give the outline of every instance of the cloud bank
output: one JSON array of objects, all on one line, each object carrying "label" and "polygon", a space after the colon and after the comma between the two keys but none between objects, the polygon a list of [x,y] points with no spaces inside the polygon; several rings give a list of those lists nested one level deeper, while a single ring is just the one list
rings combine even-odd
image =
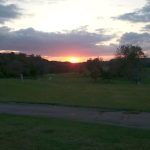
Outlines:
[{"label": "cloud bank", "polygon": [[3,50],[16,50],[21,52],[38,54],[42,55],[57,56],[65,56],[69,55],[86,56],[92,56],[107,55],[113,52],[113,46],[105,46],[101,44],[99,45],[95,45],[98,43],[102,43],[102,42],[111,40],[114,36],[112,35],[106,35],[103,33],[91,33],[86,31],[80,30],[75,30],[68,32],[63,33],[61,32],[53,33],[52,31],[51,33],[34,30],[33,28],[21,29],[22,30],[12,31],[10,28],[6,27],[1,27],[0,30],[0,49]]},{"label": "cloud bank", "polygon": [[150,32],[150,24],[146,25],[144,28],[143,26],[143,31],[145,31]]},{"label": "cloud bank", "polygon": [[1,24],[5,23],[7,21],[11,21],[9,20],[15,19],[21,16],[23,14],[20,13],[20,9],[14,4],[9,4],[7,5],[1,4],[2,1],[0,1],[0,25]]},{"label": "cloud bank", "polygon": [[150,1],[148,0],[146,5],[142,8],[133,12],[127,13],[124,14],[117,17],[116,18],[121,20],[133,22],[137,22],[135,23],[140,22],[145,23],[146,22],[150,22]]},{"label": "cloud bank", "polygon": [[141,34],[133,32],[131,32],[123,34],[119,41],[121,45],[122,44],[132,44],[141,46],[144,50],[149,51],[150,49],[150,34],[148,33],[141,33]]}]

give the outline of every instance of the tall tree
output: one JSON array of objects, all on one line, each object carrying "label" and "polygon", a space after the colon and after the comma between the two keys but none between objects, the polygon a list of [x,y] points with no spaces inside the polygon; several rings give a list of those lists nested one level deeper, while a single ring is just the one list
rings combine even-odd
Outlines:
[{"label": "tall tree", "polygon": [[100,77],[101,73],[102,63],[103,62],[101,58],[97,58],[93,59],[89,59],[87,62],[87,69],[89,70],[91,78],[95,81],[98,81],[96,80]]},{"label": "tall tree", "polygon": [[139,61],[143,58],[145,58],[145,55],[140,46],[128,45],[123,45],[121,46],[117,49],[116,55],[117,59],[119,59],[122,64],[121,66],[121,70],[124,75],[125,76],[129,79],[131,79],[137,82],[135,83],[138,83],[140,81],[141,77],[141,72],[142,66],[140,62],[142,61]]}]

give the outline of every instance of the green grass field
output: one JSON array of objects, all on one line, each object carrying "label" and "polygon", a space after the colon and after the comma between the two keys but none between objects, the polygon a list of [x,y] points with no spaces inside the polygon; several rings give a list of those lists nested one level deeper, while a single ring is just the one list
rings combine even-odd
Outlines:
[{"label": "green grass field", "polygon": [[117,80],[110,83],[98,82],[100,83],[94,83],[88,78],[84,78],[76,76],[66,75],[54,75],[50,81],[46,78],[35,80],[26,80],[22,81],[15,79],[0,79],[0,102],[17,102],[40,103],[48,103],[53,104],[70,105],[88,107],[97,107],[111,109],[124,109],[136,111],[150,111],[150,84],[146,84],[136,85],[132,83]]},{"label": "green grass field", "polygon": [[52,119],[32,117],[22,117],[10,115],[0,115],[0,150],[150,150],[150,130],[135,129],[102,125],[76,122],[57,119]]}]

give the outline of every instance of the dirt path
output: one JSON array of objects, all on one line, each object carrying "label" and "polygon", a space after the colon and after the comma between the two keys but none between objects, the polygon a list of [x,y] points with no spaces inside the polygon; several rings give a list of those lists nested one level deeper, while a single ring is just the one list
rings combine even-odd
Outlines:
[{"label": "dirt path", "polygon": [[75,107],[57,106],[41,104],[22,104],[0,103],[0,114],[11,114],[22,115],[37,116],[41,116],[59,118],[63,118],[73,120],[88,122],[98,123],[102,123],[128,127],[145,128],[150,129],[150,113],[143,112],[141,113],[132,113],[120,111],[112,111],[106,112],[99,109],[91,108],[81,108]]}]

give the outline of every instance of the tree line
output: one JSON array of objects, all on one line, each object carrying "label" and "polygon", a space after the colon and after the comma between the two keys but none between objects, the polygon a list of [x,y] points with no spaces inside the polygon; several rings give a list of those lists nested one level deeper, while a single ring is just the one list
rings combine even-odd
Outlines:
[{"label": "tree line", "polygon": [[89,76],[95,81],[96,81],[100,78],[105,80],[109,80],[113,78],[119,77],[135,81],[136,83],[140,82],[141,78],[142,78],[141,74],[143,67],[150,67],[150,59],[146,57],[141,47],[137,46],[129,45],[121,45],[116,51],[115,58],[109,61],[105,61],[101,58],[90,59],[86,61],[86,62],[73,64],[69,62],[47,61],[49,60],[44,59],[40,56],[34,55],[29,55],[22,53],[1,53],[0,56],[0,78],[8,78],[13,77],[17,78],[19,77],[32,78],[36,78],[44,75],[47,74],[66,73],[71,72],[77,72],[81,74]]},{"label": "tree line", "polygon": [[42,58],[41,56],[32,55],[28,55],[23,53],[15,54],[17,53],[0,53],[0,78],[10,78],[12,77],[17,78],[21,76],[25,77],[26,78],[36,78],[42,76],[46,74],[55,73],[62,73],[71,72],[77,70],[78,66],[79,66],[78,64],[74,64],[74,65],[68,62],[64,62],[50,61],[47,60]]}]

